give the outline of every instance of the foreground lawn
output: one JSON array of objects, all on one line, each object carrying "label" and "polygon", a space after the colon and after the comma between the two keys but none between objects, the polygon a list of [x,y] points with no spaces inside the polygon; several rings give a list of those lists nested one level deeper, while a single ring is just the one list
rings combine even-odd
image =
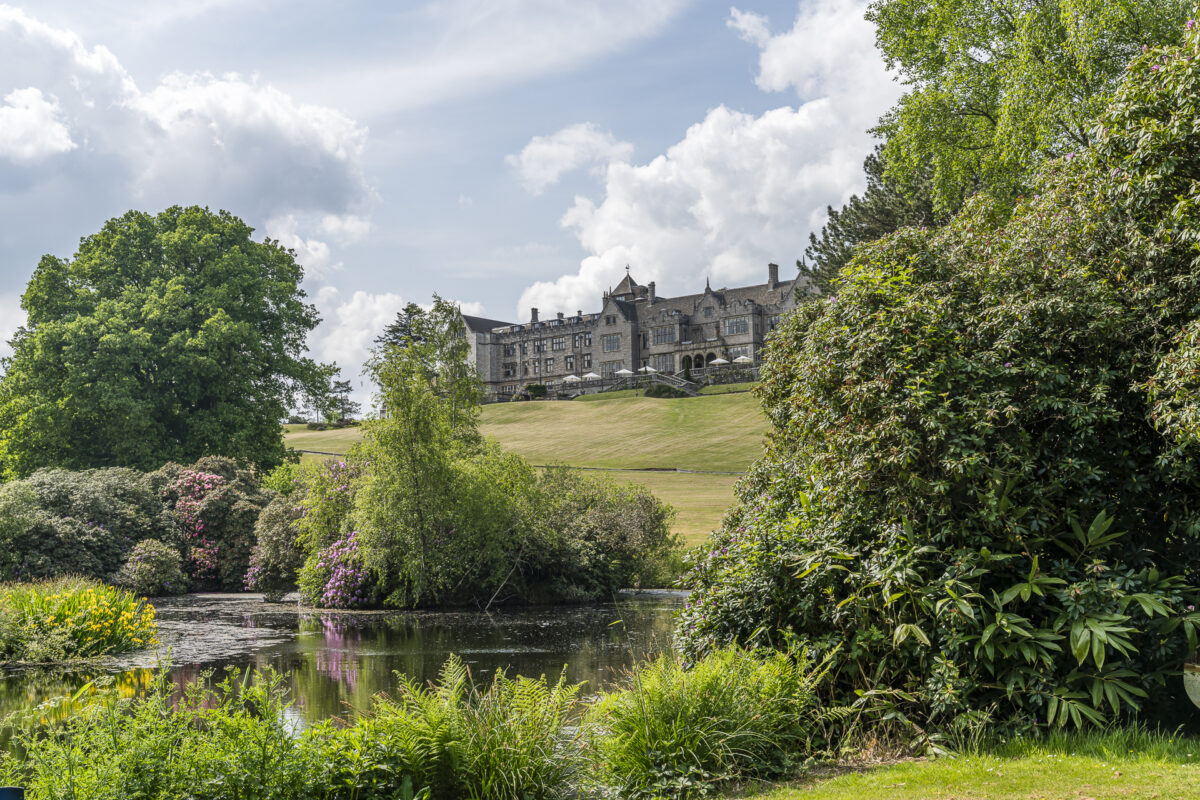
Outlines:
[{"label": "foreground lawn", "polygon": [[907,762],[824,779],[815,779],[792,786],[740,797],[752,800],[1068,800],[1105,799],[1140,800],[1200,797],[1200,740],[1149,736],[1135,732],[1111,733],[1057,737],[1048,743],[1008,744],[992,754]]}]

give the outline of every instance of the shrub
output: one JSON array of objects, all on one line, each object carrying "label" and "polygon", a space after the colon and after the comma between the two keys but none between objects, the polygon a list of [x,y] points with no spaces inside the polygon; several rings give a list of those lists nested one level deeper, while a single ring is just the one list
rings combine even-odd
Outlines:
[{"label": "shrub", "polygon": [[369,712],[339,739],[330,767],[331,783],[339,788],[338,797],[370,800],[417,795],[494,800],[545,800],[574,797],[583,762],[578,731],[568,735],[563,729],[575,711],[578,687],[522,677],[509,679],[500,671],[485,691],[475,687],[462,660],[452,656],[443,667],[435,686],[426,687],[402,677],[397,697],[379,696]]},{"label": "shrub", "polygon": [[543,384],[527,384],[524,391],[531,397],[536,398],[543,398],[547,396],[547,387]]},{"label": "shrub", "polygon": [[142,474],[122,467],[73,472],[62,470],[42,470],[22,481],[14,481],[0,487],[0,579],[24,579],[73,574],[107,579],[121,566],[134,542],[150,538],[174,545],[180,541],[181,531],[177,520],[162,505]]},{"label": "shrub", "polygon": [[271,490],[283,496],[288,497],[294,493],[300,484],[301,469],[299,463],[285,462],[269,472],[261,481],[262,488]]},{"label": "shrub", "polygon": [[329,795],[317,740],[294,731],[280,675],[263,669],[241,681],[230,675],[210,689],[202,679],[186,685],[181,697],[162,671],[144,695],[128,698],[101,684],[95,697],[68,713],[62,725],[46,728],[44,708],[19,719],[14,739],[19,757],[9,754],[0,767],[4,782],[25,786],[30,800],[150,798],[166,800],[302,800]]},{"label": "shrub", "polygon": [[5,637],[0,643],[0,658],[5,661],[50,662],[112,654],[152,646],[155,642],[154,607],[128,592],[84,579],[62,578],[35,583],[0,585],[0,631]]},{"label": "shrub", "polygon": [[250,563],[244,582],[247,590],[264,592],[269,602],[277,602],[287,592],[292,591],[296,586],[298,572],[304,561],[303,554],[298,541],[299,533],[298,522],[301,516],[301,509],[288,498],[281,496],[272,501],[260,514],[255,525],[256,542],[251,552]]},{"label": "shrub", "polygon": [[671,652],[639,665],[625,676],[618,689],[603,694],[589,712],[589,721],[596,726],[597,762],[604,782],[615,786],[621,798],[685,798],[706,795],[719,784],[749,778],[767,778],[791,773],[799,763],[811,756],[818,736],[818,702],[814,691],[824,676],[824,666],[814,667],[805,651],[754,653],[734,646],[718,649],[689,666]]},{"label": "shrub", "polygon": [[1134,61],[1092,147],[1046,166],[1035,191],[1010,214],[976,198],[944,230],[903,230],[859,250],[832,299],[808,304],[784,321],[769,345],[760,392],[774,428],[766,456],[738,488],[740,501],[689,576],[696,590],[680,622],[686,652],[696,654],[732,641],[774,644],[789,630],[818,649],[845,642],[831,674],[839,697],[878,690],[922,724],[993,706],[1010,725],[1082,723],[1141,713],[1167,718],[1183,707],[1178,670],[1198,631],[1200,446],[1194,437],[1194,334],[1200,299],[1194,164],[1200,159],[1200,116],[1192,100],[1200,88],[1200,30],[1191,30],[1183,48],[1152,49]]},{"label": "shrub", "polygon": [[665,384],[657,383],[653,383],[646,387],[643,393],[645,397],[652,398],[680,398],[688,396],[686,392],[676,387]]},{"label": "shrub", "polygon": [[133,547],[125,563],[115,576],[114,583],[142,596],[163,596],[185,593],[189,582],[181,569],[181,559],[177,550],[156,540],[143,540]]},{"label": "shrub", "polygon": [[317,607],[349,609],[366,607],[373,604],[375,600],[362,559],[357,532],[351,532],[344,537],[330,544],[305,562],[300,572],[299,585],[303,602]]},{"label": "shrub", "polygon": [[250,550],[254,542],[254,527],[260,512],[271,499],[261,491],[252,473],[239,467],[232,459],[209,456],[188,467],[170,463],[147,476],[150,485],[156,488],[163,500],[182,520],[187,539],[187,572],[194,588],[240,591],[249,565]]},{"label": "shrub", "polygon": [[681,547],[678,536],[670,531],[675,511],[655,497],[647,488],[636,484],[618,484],[606,478],[591,476],[564,467],[540,471],[533,518],[541,527],[539,544],[532,548],[529,567],[523,573],[527,597],[536,597],[539,590],[549,600],[591,601],[612,598],[619,589],[665,585],[673,575],[669,575],[672,557]]}]

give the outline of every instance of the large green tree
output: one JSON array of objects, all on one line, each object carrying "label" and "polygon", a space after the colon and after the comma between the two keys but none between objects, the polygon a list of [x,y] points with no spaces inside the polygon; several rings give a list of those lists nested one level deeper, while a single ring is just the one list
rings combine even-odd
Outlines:
[{"label": "large green tree", "polygon": [[149,471],[169,461],[189,463],[204,455],[224,455],[270,467],[286,456],[279,423],[298,394],[326,395],[329,370],[304,356],[306,337],[320,320],[300,288],[302,270],[289,250],[270,240],[252,241],[253,229],[232,214],[195,207],[172,207],[157,215],[134,211],[108,221],[99,232],[83,239],[73,259],[43,256],[21,300],[29,320],[14,338],[0,383],[0,473],[15,477],[49,466],[75,469],[124,465]]},{"label": "large green tree", "polygon": [[867,15],[877,26],[877,46],[888,63],[911,89],[881,121],[878,131],[886,137],[889,177],[904,185],[931,169],[934,193],[939,210],[955,210],[968,195],[983,187],[1003,198],[1020,192],[1039,163],[1088,146],[1094,139],[1094,122],[1111,98],[1131,57],[1145,47],[1177,42],[1181,25],[1194,5],[1192,0],[1027,0],[874,0]]}]

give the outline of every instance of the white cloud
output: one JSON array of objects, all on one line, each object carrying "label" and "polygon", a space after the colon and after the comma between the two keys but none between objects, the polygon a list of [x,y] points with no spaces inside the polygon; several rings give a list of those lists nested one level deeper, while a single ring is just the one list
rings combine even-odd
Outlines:
[{"label": "white cloud", "polygon": [[76,147],[61,117],[61,111],[56,100],[46,98],[38,88],[15,89],[4,97],[5,104],[0,107],[0,157],[6,157],[18,162],[32,162],[48,156],[72,150]]},{"label": "white cloud", "polygon": [[610,132],[602,131],[592,123],[586,122],[566,127],[548,136],[534,136],[519,154],[506,156],[506,163],[516,171],[525,189],[533,194],[539,194],[547,187],[557,182],[563,174],[586,165],[626,161],[632,153],[634,145],[616,139]]},{"label": "white cloud", "polygon": [[[0,5],[0,92],[11,92],[0,110],[0,154],[17,149],[26,159],[20,179],[24,187],[53,183],[82,197],[107,192],[151,209],[171,204],[199,204],[228,209],[254,224],[289,214],[310,217],[355,218],[376,200],[360,166],[368,130],[337,110],[298,101],[275,87],[236,74],[172,73],[148,90],[141,90],[113,53],[100,45],[89,49],[76,33],[49,25],[17,9]],[[60,159],[30,164],[32,158],[70,150],[63,166]],[[37,138],[30,139],[29,121],[37,122]]]},{"label": "white cloud", "polygon": [[273,218],[265,224],[265,232],[271,238],[276,240],[284,247],[293,250],[296,255],[296,261],[305,268],[306,277],[310,279],[324,279],[328,273],[339,268],[341,263],[330,266],[331,250],[327,243],[316,239],[306,239],[298,232],[299,224],[294,215],[286,215],[281,217]]},{"label": "white cloud", "polygon": [[892,81],[874,47],[874,30],[863,18],[867,3],[818,0],[802,4],[791,30],[774,36],[765,17],[732,9],[728,25],[761,50],[757,86],[767,91],[796,90],[801,106],[776,108],[756,117],[720,106],[689,128],[682,140],[646,164],[611,163],[607,168],[603,200],[578,197],[561,220],[590,254],[576,273],[532,285],[523,292],[517,309],[536,306],[548,312],[596,307],[602,291],[619,280],[624,264],[631,264],[640,283],[656,279],[660,295],[696,292],[707,275],[717,285],[764,281],[767,261],[788,265],[803,254],[809,232],[823,225],[827,205],[838,205],[863,186],[862,161],[874,145],[867,131],[900,94],[900,87]]},{"label": "white cloud", "polygon": [[333,213],[323,216],[319,224],[321,232],[339,239],[345,242],[354,242],[360,240],[370,232],[371,222],[366,218],[351,214],[338,215]]}]

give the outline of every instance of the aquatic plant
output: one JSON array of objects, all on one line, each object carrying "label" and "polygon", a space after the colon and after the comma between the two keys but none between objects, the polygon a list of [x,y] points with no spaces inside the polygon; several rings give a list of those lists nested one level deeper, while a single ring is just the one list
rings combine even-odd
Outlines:
[{"label": "aquatic plant", "polygon": [[0,586],[0,661],[50,662],[112,654],[153,646],[156,642],[155,610],[150,604],[129,592],[86,579],[62,578],[33,583],[7,584]]}]

